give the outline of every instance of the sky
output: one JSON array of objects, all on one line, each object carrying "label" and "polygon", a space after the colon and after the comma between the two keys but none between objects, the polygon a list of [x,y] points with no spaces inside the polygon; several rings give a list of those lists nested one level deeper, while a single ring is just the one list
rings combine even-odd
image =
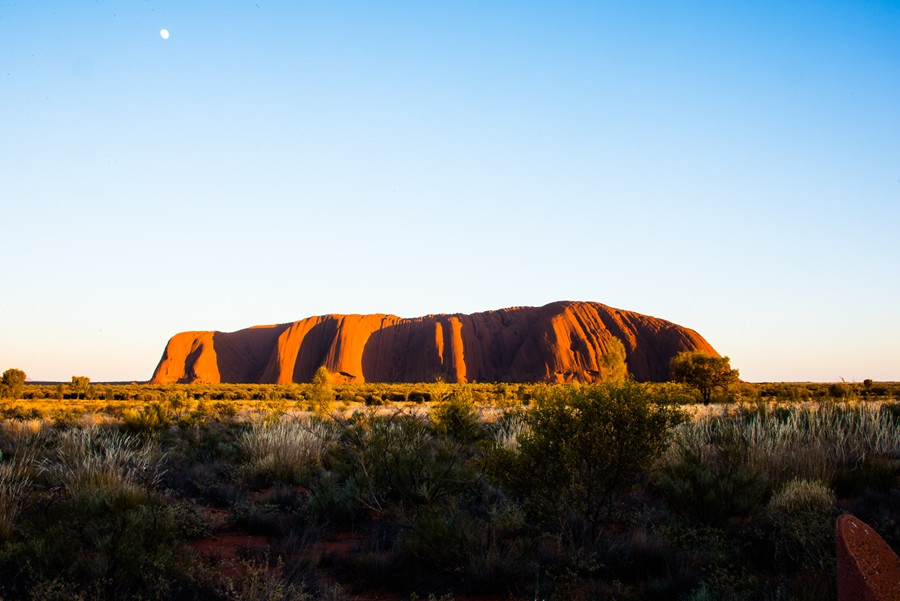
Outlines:
[{"label": "sky", "polygon": [[21,368],[33,380],[143,381],[150,378],[171,335],[186,330],[233,330],[330,313],[388,313],[406,317],[541,305],[558,300],[591,301],[659,317],[698,331],[749,381],[900,381],[900,6],[897,2],[531,1],[502,2],[103,1],[0,1],[0,369]]}]

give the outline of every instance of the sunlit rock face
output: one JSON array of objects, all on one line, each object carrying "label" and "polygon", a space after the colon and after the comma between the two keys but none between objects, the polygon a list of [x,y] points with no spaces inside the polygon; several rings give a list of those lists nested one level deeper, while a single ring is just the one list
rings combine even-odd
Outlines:
[{"label": "sunlit rock face", "polygon": [[386,314],[360,315],[322,315],[284,324],[252,327],[234,332],[182,332],[171,338],[153,375],[151,383],[285,383],[310,381],[316,369],[324,365],[344,382],[430,382],[440,378],[448,382],[537,382],[598,381],[603,357],[610,337],[618,337],[626,347],[628,370],[638,381],[660,381],[667,378],[669,359],[681,351],[699,350],[718,355],[708,342],[696,332],[664,320],[591,302],[560,301],[540,307],[517,307],[472,314],[432,315],[408,319]]}]

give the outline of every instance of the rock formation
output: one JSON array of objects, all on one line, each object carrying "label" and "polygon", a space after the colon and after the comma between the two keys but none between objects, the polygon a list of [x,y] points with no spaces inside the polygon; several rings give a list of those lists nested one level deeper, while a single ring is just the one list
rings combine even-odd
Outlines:
[{"label": "rock formation", "polygon": [[851,515],[845,513],[836,522],[837,577],[838,601],[900,601],[900,558],[878,533],[865,523]]},{"label": "rock formation", "polygon": [[718,354],[697,332],[654,317],[612,308],[599,303],[560,301],[540,307],[518,307],[472,314],[434,315],[408,319],[386,314],[362,315],[325,315],[279,325],[253,327],[233,332],[183,332],[171,338],[154,373],[151,383],[285,383],[309,381],[317,368],[324,365],[345,382],[429,382],[440,378],[448,382],[498,381],[515,382],[599,381],[602,359],[611,336],[618,337],[625,345],[629,372],[639,381],[658,381],[667,379],[669,359],[680,351],[697,350]]}]

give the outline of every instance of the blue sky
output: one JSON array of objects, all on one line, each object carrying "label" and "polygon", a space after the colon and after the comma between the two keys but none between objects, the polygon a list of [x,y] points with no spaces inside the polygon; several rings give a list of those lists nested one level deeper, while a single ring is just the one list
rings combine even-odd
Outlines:
[{"label": "blue sky", "polygon": [[0,369],[17,366],[34,379],[148,380],[170,335],[183,330],[232,330],[326,313],[393,313],[401,316],[478,311],[567,300],[590,300],[667,319],[698,331],[750,381],[900,379],[900,277],[900,5],[894,2],[639,2],[70,2],[0,1],[0,251],[4,273],[0,303]]}]

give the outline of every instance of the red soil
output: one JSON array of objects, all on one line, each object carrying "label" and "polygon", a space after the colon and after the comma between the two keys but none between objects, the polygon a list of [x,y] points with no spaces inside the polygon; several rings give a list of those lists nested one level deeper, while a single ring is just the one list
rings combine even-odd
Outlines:
[{"label": "red soil", "polygon": [[253,554],[258,551],[264,551],[268,546],[268,538],[261,536],[251,535],[238,531],[220,532],[212,537],[189,542],[189,546],[194,549],[201,558],[225,562],[235,561],[249,553]]}]

